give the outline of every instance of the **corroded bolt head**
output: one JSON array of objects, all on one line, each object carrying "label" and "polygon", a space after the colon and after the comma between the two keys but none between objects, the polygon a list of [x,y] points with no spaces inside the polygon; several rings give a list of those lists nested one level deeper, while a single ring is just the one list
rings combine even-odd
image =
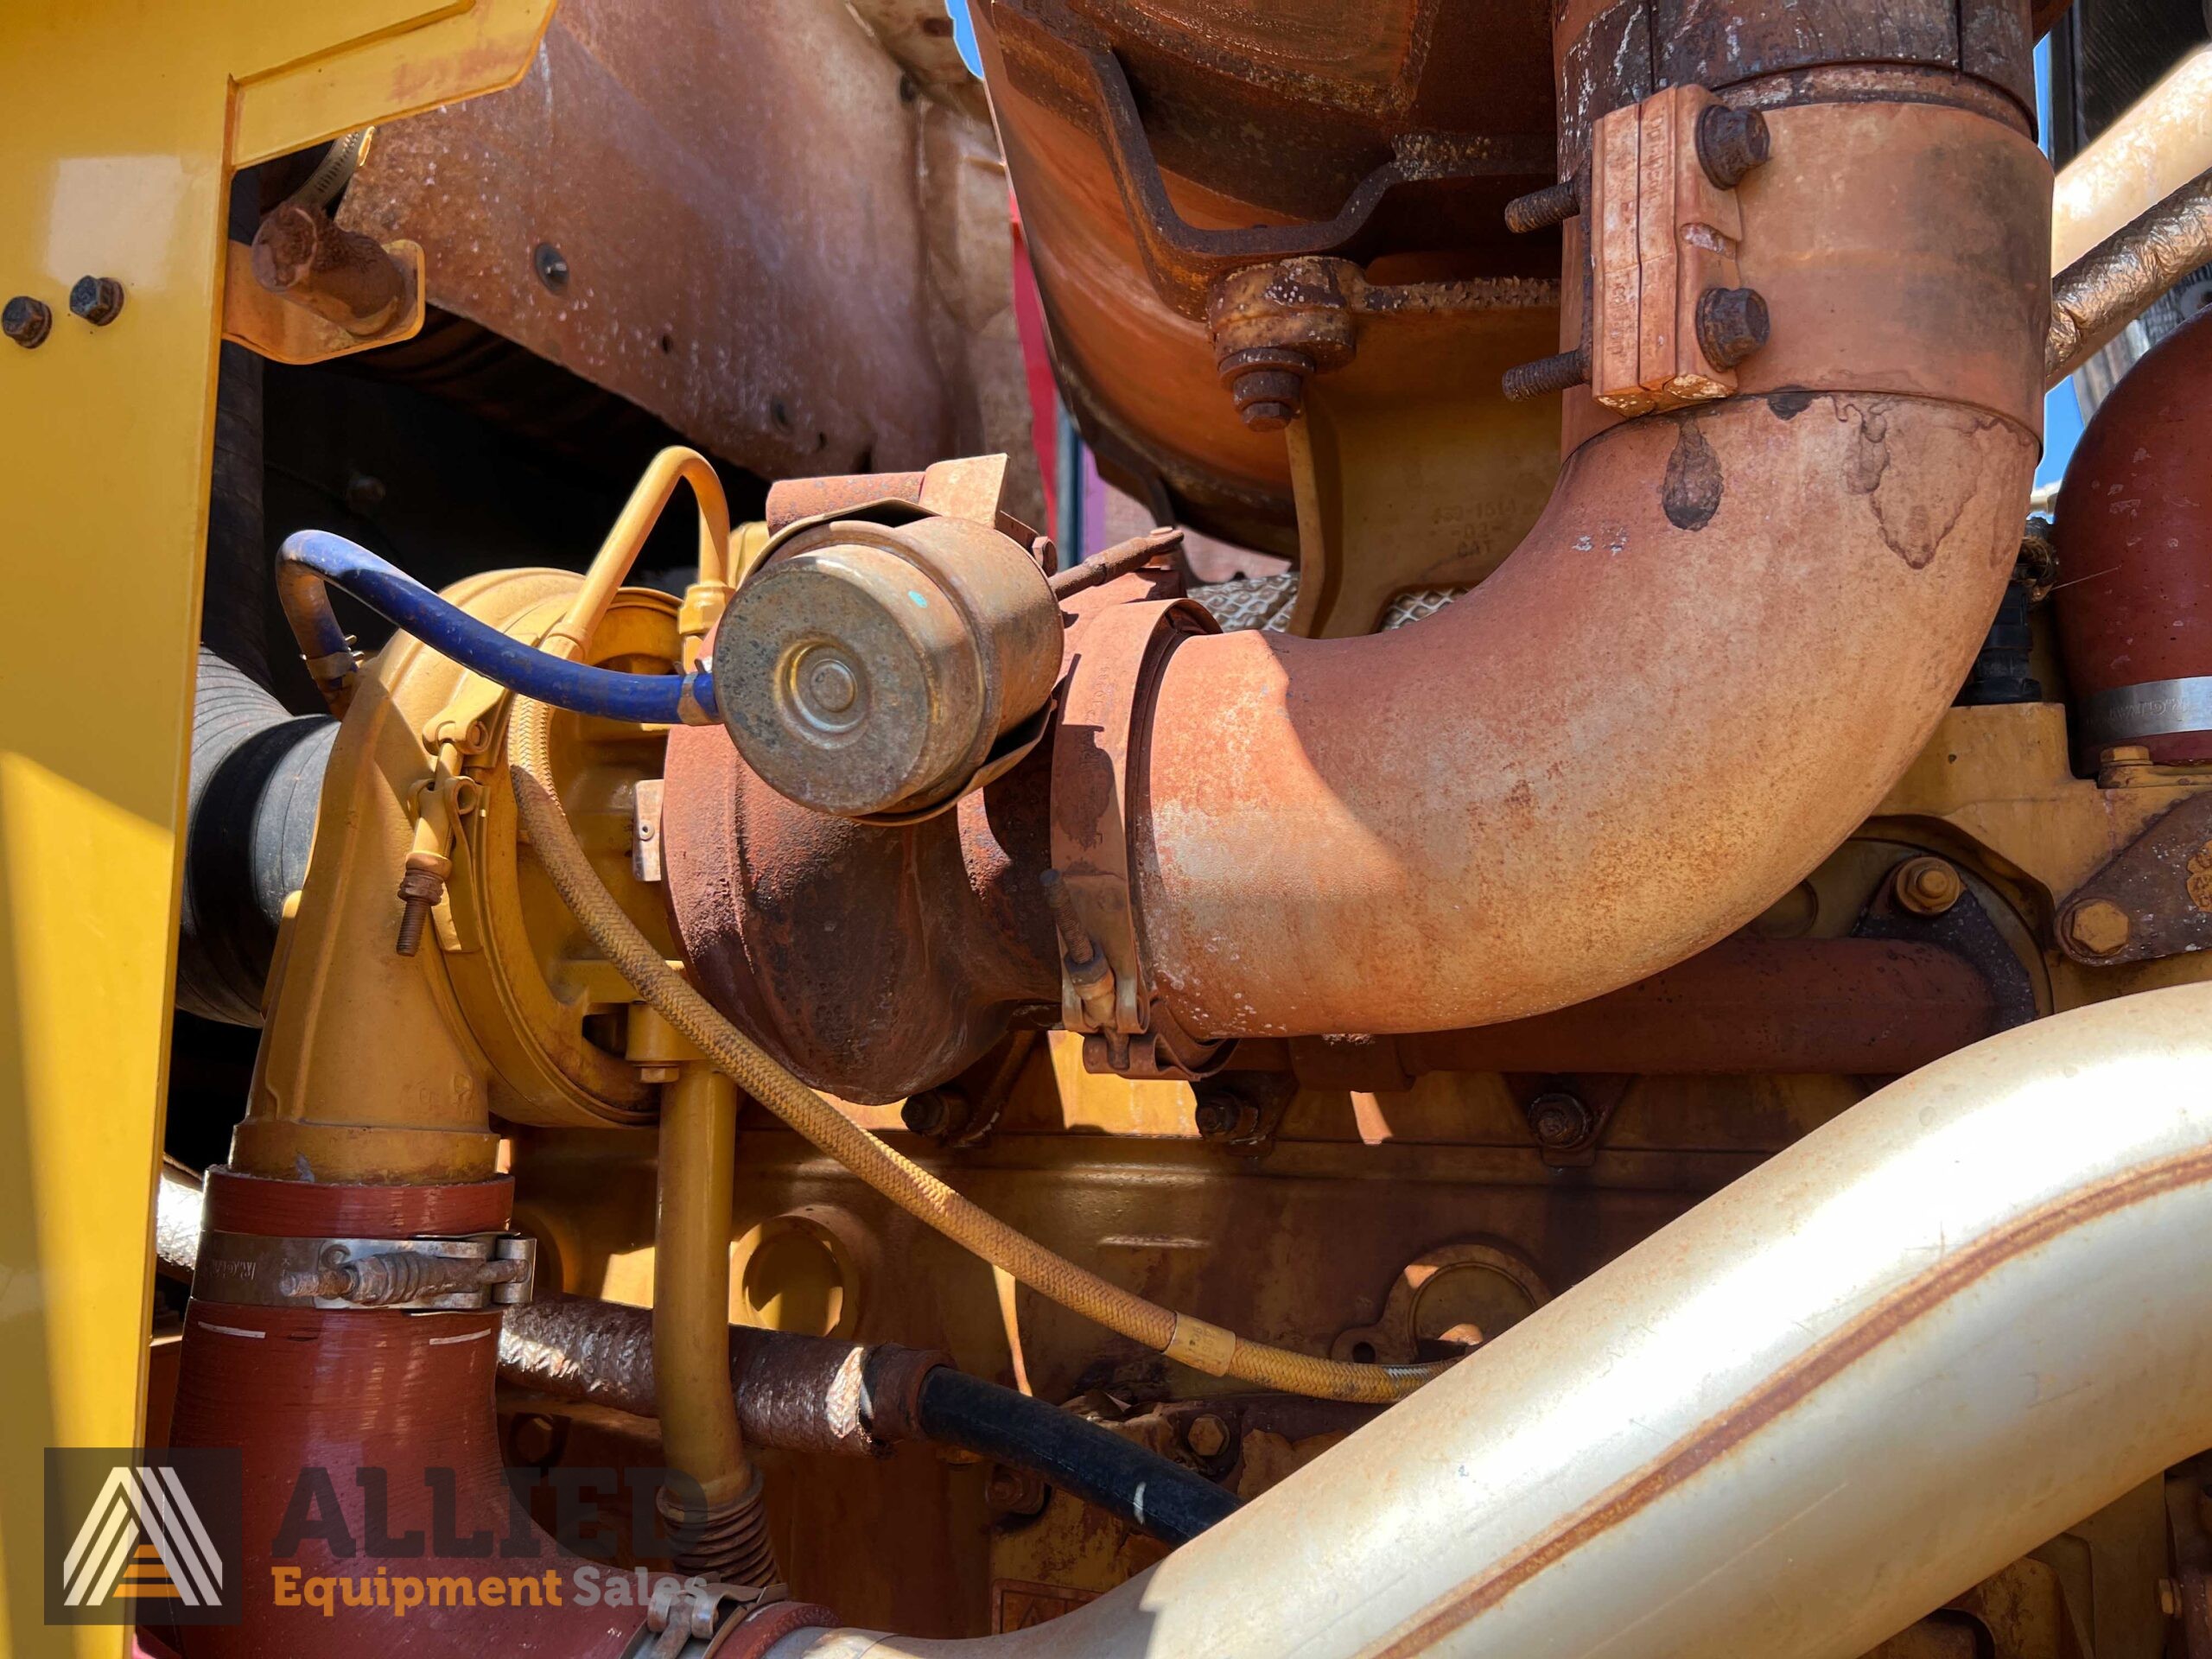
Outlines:
[{"label": "corroded bolt head", "polygon": [[102,327],[113,321],[124,307],[124,290],[121,283],[111,277],[89,276],[80,276],[72,288],[69,303],[72,313],[92,325]]},{"label": "corroded bolt head", "polygon": [[1590,1109],[1579,1096],[1562,1091],[1541,1094],[1529,1106],[1529,1118],[1532,1131],[1540,1145],[1554,1151],[1573,1147],[1587,1139],[1593,1127]]},{"label": "corroded bolt head", "polygon": [[1261,1113],[1258,1105],[1241,1094],[1213,1079],[1197,1085],[1193,1122],[1200,1137],[1211,1141],[1234,1140],[1255,1135],[1261,1127]]},{"label": "corroded bolt head", "polygon": [[1894,891],[1900,906],[1915,914],[1931,917],[1947,912],[1964,893],[1962,880],[1955,868],[1942,858],[1922,855],[1907,861],[1897,868],[1894,880]]},{"label": "corroded bolt head", "polygon": [[52,315],[50,308],[42,302],[28,296],[18,295],[9,299],[0,309],[0,332],[23,348],[33,348],[42,343],[51,330]]},{"label": "corroded bolt head", "polygon": [[2126,913],[2110,900],[2091,899],[2075,906],[2066,916],[2065,925],[2068,940],[2082,953],[2099,957],[2113,956],[2126,947],[2130,937],[2130,920]]},{"label": "corroded bolt head", "polygon": [[1315,360],[1309,353],[1294,346],[1249,346],[1219,357],[1216,368],[1249,429],[1260,431],[1279,430],[1296,418],[1301,409],[1305,381],[1318,371]]},{"label": "corroded bolt head", "polygon": [[1765,162],[1770,155],[1770,136],[1762,113],[1755,110],[1738,110],[1716,104],[1707,108],[1699,119],[1696,134],[1697,154],[1703,170],[1718,188],[1733,188],[1751,170]]},{"label": "corroded bolt head", "polygon": [[1733,368],[1764,346],[1769,339],[1770,320],[1766,302],[1754,289],[1714,287],[1703,291],[1696,307],[1696,324],[1699,344],[1706,357],[1719,369]]},{"label": "corroded bolt head", "polygon": [[1229,1443],[1228,1426],[1217,1414],[1205,1413],[1193,1418],[1186,1427],[1185,1437],[1188,1448],[1199,1458],[1210,1459],[1217,1456]]},{"label": "corroded bolt head", "polygon": [[910,1131],[934,1140],[950,1139],[964,1127],[971,1112],[968,1102],[953,1090],[941,1088],[923,1090],[909,1096],[901,1107],[902,1123]]}]

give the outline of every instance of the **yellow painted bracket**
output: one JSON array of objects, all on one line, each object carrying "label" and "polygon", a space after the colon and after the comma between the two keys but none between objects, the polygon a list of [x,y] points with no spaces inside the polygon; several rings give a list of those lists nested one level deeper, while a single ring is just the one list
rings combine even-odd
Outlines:
[{"label": "yellow painted bracket", "polygon": [[253,276],[251,247],[235,240],[228,242],[221,335],[269,359],[289,365],[311,365],[412,338],[421,331],[425,317],[423,251],[417,243],[399,238],[382,245],[399,267],[405,288],[393,316],[372,334],[358,336],[298,302],[264,289]]},{"label": "yellow painted bracket", "polygon": [[[0,340],[0,552],[8,582],[0,616],[0,1649],[13,1656],[118,1656],[126,1633],[119,1625],[48,1626],[44,1617],[43,1446],[128,1446],[140,1435],[154,1185],[161,1141],[183,804],[212,449],[218,338],[225,312],[227,182],[235,168],[517,80],[533,61],[553,0],[5,0],[0,23],[0,298],[28,295],[52,309],[52,331],[35,350]],[[69,314],[67,294],[85,275],[122,283],[122,312],[98,328]]]}]

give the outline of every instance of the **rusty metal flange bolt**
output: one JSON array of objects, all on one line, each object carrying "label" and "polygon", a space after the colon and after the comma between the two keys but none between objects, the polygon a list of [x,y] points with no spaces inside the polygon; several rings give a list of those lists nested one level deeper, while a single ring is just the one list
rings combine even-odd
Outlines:
[{"label": "rusty metal flange bolt", "polygon": [[1208,319],[1218,374],[1248,428],[1260,431],[1280,430],[1300,414],[1306,381],[1348,362],[1355,348],[1357,327],[1345,287],[1347,276],[1357,283],[1357,268],[1344,261],[1322,257],[1300,257],[1238,270],[1218,279],[1209,294]]}]

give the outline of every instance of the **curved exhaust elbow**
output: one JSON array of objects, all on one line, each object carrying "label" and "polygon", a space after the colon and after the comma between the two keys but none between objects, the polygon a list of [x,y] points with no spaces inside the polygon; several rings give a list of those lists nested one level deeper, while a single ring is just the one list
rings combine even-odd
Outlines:
[{"label": "curved exhaust elbow", "polygon": [[1540,522],[1496,575],[1433,618],[1386,635],[1320,642],[1256,632],[1182,640],[1160,670],[1133,753],[1130,871],[1147,976],[1173,1021],[1197,1036],[1430,1030],[1529,1016],[1618,988],[1678,962],[1756,916],[1843,841],[1905,769],[1960,687],[2014,562],[2039,439],[2050,169],[2030,140],[2006,123],[1961,109],[1901,104],[1827,104],[1769,111],[1774,156],[1740,186],[1742,277],[1767,296],[1773,333],[1730,398],[1622,421],[1578,393],[1567,427],[1583,432]]},{"label": "curved exhaust elbow", "polygon": [[1433,619],[1385,636],[1321,643],[1254,632],[1187,640],[1167,660],[1156,692],[1135,871],[1146,949],[1166,1006],[1186,1029],[1207,1036],[1454,1028],[1540,1014],[1637,981],[1691,955],[1758,914],[1856,829],[1919,750],[1966,675],[2014,559],[2036,443],[2018,423],[1936,399],[1836,393],[1772,395],[1628,423],[1576,452],[1535,532],[1491,580]]},{"label": "curved exhaust elbow", "polygon": [[[1599,296],[1584,353],[1601,383],[1567,398],[1567,458],[1548,509],[1517,550],[1483,584],[1429,619],[1382,635],[1328,640],[1206,632],[1141,585],[1072,620],[1052,750],[940,820],[899,830],[826,819],[769,795],[714,734],[677,733],[670,742],[670,887],[688,951],[708,993],[809,1081],[855,1100],[893,1100],[976,1065],[1017,1013],[1097,1034],[1112,1070],[1188,1076],[1234,1037],[1449,1030],[1535,1015],[1639,982],[1757,917],[1857,829],[1919,751],[1964,680],[2015,562],[2040,435],[2051,173],[2014,105],[1954,81],[1862,66],[1840,82],[1783,75],[1731,86],[1728,99],[1763,110],[1770,154],[1714,203],[1686,168],[1626,169],[1628,204],[1664,233],[1620,232],[1622,200],[1591,213],[1615,264],[1627,247],[1637,292],[1673,296],[1677,309]],[[1624,419],[1686,384],[1618,370],[1669,355],[1698,304],[1697,260],[1725,243],[1728,273],[1765,300],[1766,342],[1703,391],[1728,395]],[[1602,119],[1599,133],[1648,133],[1646,116],[1711,96],[1679,87]],[[1585,336],[1580,219],[1568,227],[1566,340]],[[1071,917],[1047,918],[1036,879],[1057,868]],[[1101,982],[1079,988],[1062,955]],[[1649,171],[1675,182],[1643,200]]]},{"label": "curved exhaust elbow", "polygon": [[1853,1108],[1554,1301],[1137,1580],[1051,1624],[990,1640],[950,1643],[826,1631],[777,1649],[779,1658],[1224,1658],[1265,1652],[1326,1659],[1544,1654],[1552,1659],[1756,1653],[1776,1659],[1850,1659],[2212,1440],[2212,1278],[2183,1270],[2212,1223],[2212,986],[2139,994],[2035,1023],[1947,1057]]}]

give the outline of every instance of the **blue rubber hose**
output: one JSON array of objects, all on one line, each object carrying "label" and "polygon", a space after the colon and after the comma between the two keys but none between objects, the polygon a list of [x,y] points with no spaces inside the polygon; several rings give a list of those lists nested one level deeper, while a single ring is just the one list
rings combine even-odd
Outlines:
[{"label": "blue rubber hose", "polygon": [[711,672],[703,667],[687,674],[626,674],[570,662],[518,640],[474,619],[373,553],[334,534],[304,530],[285,538],[276,569],[278,598],[309,668],[334,712],[342,714],[354,678],[351,647],[329,602],[327,586],[334,585],[367,605],[421,642],[486,678],[536,701],[575,713],[637,723],[711,725],[719,720]]}]

